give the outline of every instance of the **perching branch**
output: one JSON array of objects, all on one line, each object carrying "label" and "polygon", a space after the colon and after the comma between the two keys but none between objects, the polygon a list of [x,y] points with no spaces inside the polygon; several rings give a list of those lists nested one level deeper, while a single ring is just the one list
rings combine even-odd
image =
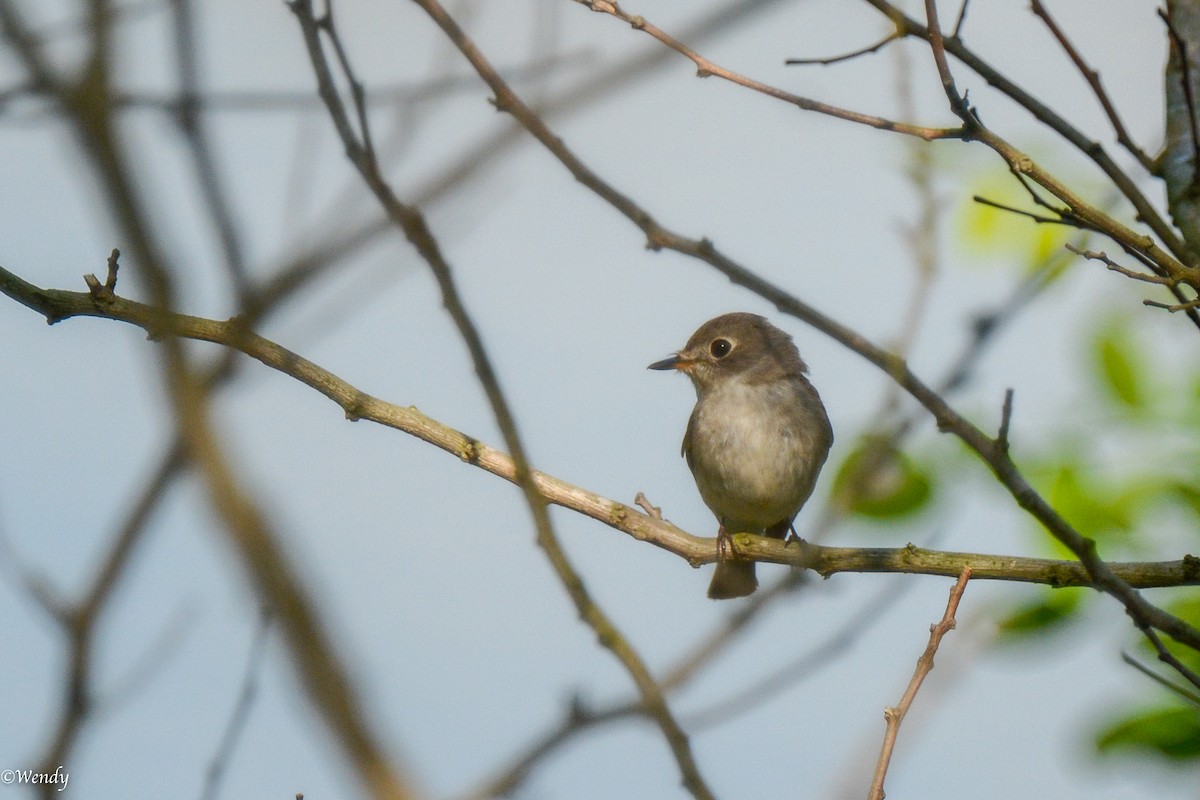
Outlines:
[{"label": "perching branch", "polygon": [[[316,364],[270,340],[242,327],[239,320],[220,321],[182,314],[164,314],[144,304],[116,296],[99,300],[94,294],[37,288],[0,266],[0,292],[56,323],[77,316],[95,317],[128,323],[144,329],[154,339],[171,336],[215,343],[240,352],[312,388],[338,405],[350,421],[367,420],[412,435],[478,468],[515,483],[517,472],[510,456],[419,412],[415,407],[395,405],[369,395]],[[893,548],[852,548],[824,546],[802,541],[786,543],[772,538],[740,533],[732,537],[738,557],[810,569],[826,577],[842,572],[894,572],[955,577],[969,564],[974,578],[1034,583],[1060,588],[1096,586],[1085,566],[1074,561],[938,551],[912,546]],[[538,491],[548,502],[579,513],[678,556],[695,566],[716,562],[716,538],[694,536],[631,505],[622,504],[542,472],[533,472]],[[1105,563],[1117,579],[1136,589],[1200,584],[1200,557],[1188,555],[1176,561]]]}]

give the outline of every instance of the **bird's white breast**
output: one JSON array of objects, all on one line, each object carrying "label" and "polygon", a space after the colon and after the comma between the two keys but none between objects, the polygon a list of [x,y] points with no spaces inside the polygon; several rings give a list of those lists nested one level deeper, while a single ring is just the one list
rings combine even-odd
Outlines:
[{"label": "bird's white breast", "polygon": [[[735,378],[712,387],[698,404],[691,428],[688,459],[703,499],[716,515],[735,530],[759,530],[793,516],[810,495],[816,475],[826,455],[820,438],[825,421],[803,411],[799,383],[791,381],[752,383]],[[700,449],[712,457],[695,457]]]}]

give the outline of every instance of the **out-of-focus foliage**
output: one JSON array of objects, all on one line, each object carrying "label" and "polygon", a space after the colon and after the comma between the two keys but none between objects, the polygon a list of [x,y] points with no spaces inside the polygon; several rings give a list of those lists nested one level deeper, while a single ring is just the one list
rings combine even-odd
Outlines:
[{"label": "out-of-focus foliage", "polygon": [[1084,599],[1086,590],[1076,589],[1055,590],[1051,589],[1044,589],[1039,592],[1040,598],[1015,606],[1000,623],[998,629],[998,641],[1024,641],[1030,634],[1040,634],[1052,632],[1077,618],[1075,613]]},{"label": "out-of-focus foliage", "polygon": [[1123,751],[1148,751],[1178,761],[1191,761],[1200,760],[1200,708],[1176,705],[1168,707],[1154,707],[1129,714],[1097,736],[1096,745],[1101,754],[1111,754]]},{"label": "out-of-focus foliage", "polygon": [[[1200,550],[1200,365],[1156,363],[1155,352],[1141,326],[1155,310],[1127,310],[1097,316],[1081,341],[1080,376],[1063,376],[1081,389],[1059,428],[1041,442],[1023,442],[1019,460],[1036,487],[1066,519],[1094,541],[1104,559],[1169,559]],[[1153,753],[1173,762],[1200,765],[1200,708],[1185,696],[1172,694],[1140,673],[1130,679],[1145,683],[1145,699],[1136,706],[1108,709],[1109,719],[1094,733],[1097,752],[1105,756],[1127,752]],[[1062,247],[1074,232],[1061,226],[1033,223],[1028,217],[983,203],[965,203],[956,226],[961,245],[970,253],[1004,259],[1025,272],[1044,271],[1049,283],[1079,258]],[[1035,647],[1068,630],[1095,594],[1080,589],[1041,589],[1034,598],[1012,604],[998,621],[996,644]],[[973,194],[1015,207],[1028,208],[1028,197],[1014,199],[1011,176],[1004,172],[977,182]],[[1165,608],[1193,624],[1200,624],[1200,590],[1183,588]],[[1074,556],[1041,528],[1030,525],[1032,553],[1066,560]],[[1188,668],[1200,672],[1200,657],[1185,648],[1176,648],[1167,645]],[[1157,654],[1145,638],[1136,640],[1143,663],[1157,666]]]},{"label": "out-of-focus foliage", "polygon": [[1077,263],[1077,257],[1064,248],[1064,244],[1073,240],[1076,230],[1057,224],[1035,224],[1030,218],[993,204],[1025,209],[1030,205],[1028,195],[1022,195],[1008,171],[989,171],[966,189],[974,199],[963,204],[956,216],[957,245],[970,255],[972,263],[1001,262],[1020,266],[1024,271],[1042,273],[1049,281],[1061,276],[1067,268]]},{"label": "out-of-focus foliage", "polygon": [[842,512],[875,519],[895,519],[916,513],[930,502],[932,491],[932,482],[929,469],[919,464],[913,457],[898,449],[890,439],[878,436],[866,436],[856,445],[837,470],[832,490],[832,504]]}]

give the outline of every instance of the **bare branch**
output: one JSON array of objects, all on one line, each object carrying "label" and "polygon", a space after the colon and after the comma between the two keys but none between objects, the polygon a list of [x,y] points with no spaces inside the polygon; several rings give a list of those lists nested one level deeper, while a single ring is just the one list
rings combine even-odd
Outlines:
[{"label": "bare branch", "polygon": [[707,59],[640,16],[633,16],[621,10],[617,3],[606,0],[574,0],[593,11],[608,14],[629,24],[635,29],[646,33],[693,62],[697,69],[697,77],[705,78],[715,76],[754,91],[790,104],[807,111],[812,111],[859,124],[921,138],[928,141],[940,139],[963,139],[963,131],[958,128],[936,128],[919,126],[898,122],[884,118],[852,111],[787,92],[760,82],[724,68]]},{"label": "bare branch", "polygon": [[1183,312],[1190,312],[1200,308],[1200,296],[1191,300],[1175,304],[1168,304],[1149,299],[1143,299],[1143,305],[1163,309],[1172,313]]},{"label": "bare branch", "polygon": [[1109,258],[1104,251],[1083,250],[1069,243],[1063,246],[1069,251],[1089,260],[1095,260],[1105,264],[1106,268],[1130,278],[1136,280],[1163,286],[1177,286],[1176,282],[1169,278],[1134,271],[1123,266]]},{"label": "bare branch", "polygon": [[1044,216],[992,200],[979,195],[975,195],[971,198],[974,202],[1025,217],[1038,224],[1057,224],[1078,227],[1076,222],[1066,220],[1060,217],[1050,217]]},{"label": "bare branch", "polygon": [[876,43],[841,55],[821,58],[791,58],[784,61],[785,65],[830,65],[846,61],[877,52],[888,44],[903,37],[903,33],[898,30],[892,32]]},{"label": "bare branch", "polygon": [[1138,660],[1128,651],[1122,651],[1122,660],[1159,684],[1196,706],[1200,708],[1200,694],[1174,682],[1159,674]]},{"label": "bare branch", "polygon": [[1089,85],[1113,127],[1117,142],[1128,150],[1148,174],[1154,174],[1155,170],[1153,160],[1130,136],[1119,114],[1103,86],[1099,72],[1090,67],[1040,0],[1031,0],[1031,10],[1042,20]]},{"label": "bare branch", "polygon": [[956,626],[955,613],[971,575],[971,567],[965,567],[951,591],[945,612],[941,621],[930,628],[930,638],[925,650],[919,658],[912,678],[898,705],[885,709],[886,732],[868,796],[869,800],[884,800],[884,782],[900,726],[923,682],[934,666],[934,658],[942,637]]}]

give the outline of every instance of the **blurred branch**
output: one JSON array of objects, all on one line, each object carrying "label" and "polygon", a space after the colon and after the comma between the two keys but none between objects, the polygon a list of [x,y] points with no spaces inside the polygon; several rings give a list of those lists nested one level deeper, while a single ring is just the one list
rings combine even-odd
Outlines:
[{"label": "blurred branch", "polygon": [[240,235],[228,192],[225,188],[214,153],[206,119],[199,109],[201,81],[195,18],[194,0],[170,0],[173,21],[175,54],[177,63],[178,97],[177,123],[185,139],[205,207],[223,252],[225,262],[241,306],[249,291],[249,278]]},{"label": "blurred branch", "polygon": [[[845,623],[823,641],[806,648],[805,652],[719,704],[688,716],[689,726],[702,728],[727,720],[730,716],[747,711],[778,693],[811,678],[845,651],[874,624],[886,618],[885,611],[912,582],[897,580],[880,591],[849,616]],[[588,730],[645,714],[644,705],[637,699],[617,701],[598,708],[589,707],[578,697],[574,697],[561,720],[525,748],[507,767],[462,798],[466,800],[510,796],[526,779],[535,766]],[[662,684],[665,690],[674,691],[683,687],[717,656],[747,624],[782,595],[793,592],[805,573],[792,572],[774,585],[760,590],[735,609],[722,625],[705,637],[666,672]]]},{"label": "blurred branch", "polygon": [[972,573],[971,567],[964,567],[956,583],[952,588],[943,618],[930,628],[930,638],[925,650],[919,658],[912,678],[898,705],[885,709],[886,732],[868,796],[869,800],[883,800],[885,795],[883,787],[899,729],[923,682],[934,666],[934,658],[942,638],[956,626],[955,613]]},{"label": "blurred branch", "polygon": [[[51,737],[38,760],[42,772],[53,772],[57,765],[69,763],[82,728],[95,711],[96,703],[93,669],[94,646],[101,620],[147,529],[146,523],[162,497],[162,490],[179,471],[183,463],[181,451],[174,447],[165,457],[132,506],[92,580],[80,599],[73,603],[64,602],[41,581],[30,575],[22,576],[29,593],[60,627],[68,641],[67,668],[62,688],[62,700]],[[16,565],[11,553],[4,553],[5,562]],[[55,796],[49,787],[45,787],[44,797]]]},{"label": "blurred branch", "polygon": [[896,577],[854,611],[841,620],[837,629],[822,642],[743,686],[739,685],[731,695],[707,707],[688,715],[689,723],[699,729],[715,725],[768,703],[770,699],[808,679],[856,643],[872,625],[886,619],[888,609],[894,608],[901,594],[914,586],[913,582]]},{"label": "blurred branch", "polygon": [[260,610],[258,625],[247,658],[241,687],[226,727],[206,773],[201,800],[215,800],[219,795],[220,783],[234,754],[237,743],[248,721],[254,700],[257,694],[259,676],[266,657],[266,647],[273,622],[273,616],[270,608],[265,607]]},{"label": "blurred branch", "polygon": [[[206,389],[176,337],[166,337],[161,348],[164,383],[174,411],[177,434],[204,479],[213,506],[259,593],[279,610],[280,626],[308,695],[363,782],[378,798],[397,799],[413,796],[403,777],[391,764],[369,728],[346,671],[292,565],[286,559],[279,539],[242,488],[209,425]],[[146,199],[136,186],[110,103],[109,53],[112,48],[109,3],[99,0],[90,4],[90,51],[84,71],[73,81],[56,72],[10,0],[0,0],[0,26],[37,87],[54,94],[104,193],[107,206],[145,277],[153,303],[142,307],[145,321],[158,330],[169,321],[175,304],[172,270],[159,241],[154,237],[145,206]],[[114,302],[106,281],[89,295],[98,305]]]},{"label": "blurred branch", "polygon": [[874,44],[840,55],[821,58],[790,58],[785,60],[785,65],[830,65],[846,61],[877,52],[888,44],[903,37],[903,32],[895,30]]},{"label": "blurred branch", "polygon": [[[638,688],[647,709],[660,728],[678,764],[684,784],[696,799],[714,797],[700,773],[687,737],[667,705],[664,694],[639,654],[589,594],[580,576],[561,547],[549,516],[546,497],[540,492],[513,417],[476,326],[464,306],[448,263],[419,209],[401,202],[379,171],[369,127],[369,119],[361,82],[356,78],[334,22],[331,3],[320,20],[316,18],[310,0],[294,0],[289,4],[299,23],[317,79],[319,94],[323,99],[348,156],[388,216],[403,233],[430,268],[441,290],[443,302],[460,333],[510,452],[514,480],[522,490],[535,522],[538,541],[583,620],[595,631],[599,642],[621,662]],[[357,122],[357,133],[337,89],[332,71],[322,45],[320,33],[325,33],[336,55],[342,75],[349,84]],[[436,2],[419,3],[461,48],[466,36]]]}]

